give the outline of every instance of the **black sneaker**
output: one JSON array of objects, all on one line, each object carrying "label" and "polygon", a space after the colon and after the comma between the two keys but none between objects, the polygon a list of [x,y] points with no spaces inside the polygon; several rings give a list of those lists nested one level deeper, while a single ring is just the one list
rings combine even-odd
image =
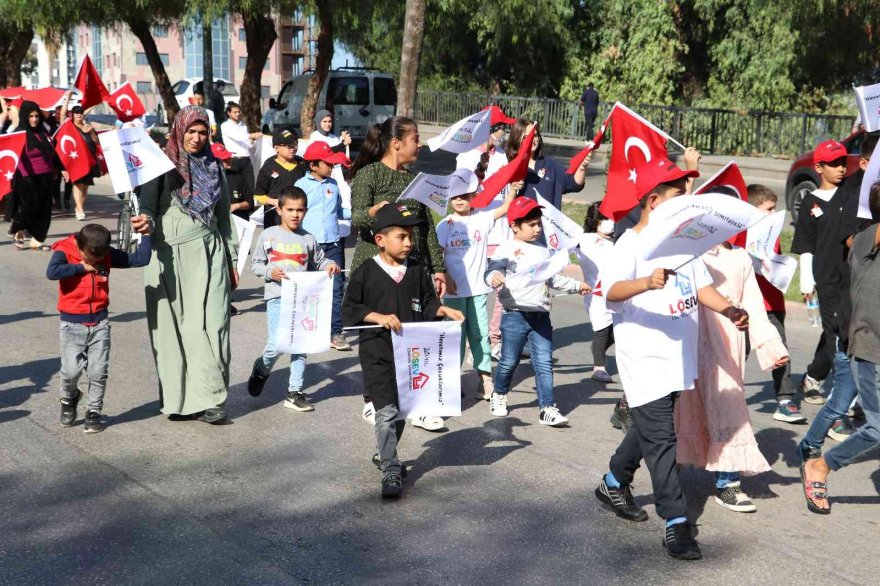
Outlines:
[{"label": "black sneaker", "polygon": [[[380,459],[378,454],[374,454],[371,460],[373,464],[377,469],[381,471],[380,464]],[[407,467],[401,462],[400,474],[402,478],[407,478]]]},{"label": "black sneaker", "polygon": [[827,437],[839,442],[843,442],[855,433],[856,433],[856,430],[850,422],[848,417],[845,416],[835,421],[833,426],[827,431]]},{"label": "black sneaker", "polygon": [[227,420],[227,416],[224,404],[216,407],[208,409],[198,416],[197,415],[196,420],[215,425],[224,424]]},{"label": "black sneaker", "polygon": [[97,433],[101,432],[106,428],[101,418],[101,414],[96,411],[90,410],[86,413],[84,425],[84,433]]},{"label": "black sneaker", "polygon": [[401,475],[396,472],[389,472],[384,474],[382,482],[382,487],[381,494],[383,498],[396,498],[400,496],[403,489]]},{"label": "black sneaker", "polygon": [[602,503],[619,517],[628,520],[638,522],[644,521],[648,519],[648,515],[646,511],[635,504],[632,494],[631,489],[629,485],[623,485],[619,488],[612,488],[607,485],[603,476],[602,481],[595,491],[596,496]]},{"label": "black sneaker", "polygon": [[314,411],[314,409],[306,395],[301,392],[297,391],[295,392],[289,392],[286,399],[283,404],[283,406],[300,412],[305,412]]},{"label": "black sneaker", "polygon": [[614,428],[619,429],[626,433],[633,424],[632,414],[625,397],[622,397],[616,405],[610,419],[611,424]]},{"label": "black sneaker", "polygon": [[742,490],[739,482],[735,482],[722,489],[716,489],[716,495],[715,499],[716,503],[730,510],[737,512],[748,513],[755,512],[757,509],[755,505],[750,499]]},{"label": "black sneaker", "polygon": [[798,450],[802,463],[806,463],[808,460],[821,458],[822,454],[822,450],[821,447],[814,447],[806,444],[804,440],[801,440],[798,445]]},{"label": "black sneaker", "polygon": [[685,560],[697,560],[702,558],[702,554],[697,541],[693,538],[691,528],[688,523],[677,523],[666,527],[665,535],[662,545],[670,556],[676,559]]},{"label": "black sneaker", "polygon": [[83,393],[79,390],[75,399],[61,399],[61,411],[60,422],[62,426],[68,427],[73,425],[77,415],[77,407]]},{"label": "black sneaker", "polygon": [[255,361],[251,374],[248,380],[248,391],[251,396],[256,397],[262,393],[266,380],[268,379],[268,375],[262,375],[257,372],[257,362]]}]

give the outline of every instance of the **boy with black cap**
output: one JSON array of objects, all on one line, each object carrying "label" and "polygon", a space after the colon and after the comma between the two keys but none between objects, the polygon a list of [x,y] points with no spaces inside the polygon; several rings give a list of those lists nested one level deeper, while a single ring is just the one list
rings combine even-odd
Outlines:
[{"label": "boy with black cap", "polygon": [[413,247],[412,228],[425,222],[403,204],[389,203],[378,209],[371,229],[380,253],[363,263],[351,274],[343,305],[343,321],[346,326],[374,324],[382,327],[362,329],[360,333],[359,356],[363,373],[365,392],[371,396],[375,409],[375,428],[377,453],[373,458],[383,474],[381,493],[383,497],[398,497],[402,491],[402,466],[397,453],[397,446],[406,421],[399,416],[394,356],[390,331],[401,332],[403,323],[433,320],[445,317],[458,321],[465,319],[462,313],[444,306],[436,295],[432,280],[427,268],[409,255]]},{"label": "boy with black cap", "polygon": [[278,196],[285,188],[295,186],[296,182],[306,175],[306,167],[296,156],[298,141],[298,136],[294,131],[286,128],[278,128],[273,133],[272,143],[277,156],[267,160],[262,166],[257,176],[254,191],[254,199],[257,205],[264,205],[264,227],[270,227],[278,224],[278,217],[275,209],[278,204]]},{"label": "boy with black cap", "polygon": [[682,170],[668,160],[648,162],[636,169],[636,185],[641,213],[639,222],[618,239],[608,259],[602,280],[608,308],[612,311],[619,371],[634,422],[610,461],[609,471],[595,491],[597,498],[620,517],[632,521],[646,521],[647,513],[633,501],[630,485],[643,457],[651,476],[657,513],[667,521],[663,545],[669,555],[677,559],[701,559],[702,554],[687,522],[685,500],[679,481],[676,459],[676,438],[673,414],[677,396],[683,391],[692,391],[697,374],[698,334],[698,303],[724,315],[742,329],[747,327],[748,313],[733,306],[712,287],[712,280],[702,260],[698,257],[673,271],[667,268],[665,259],[644,260],[641,251],[641,232],[647,225],[652,211],[666,201],[685,193],[687,178],[699,176],[698,172]]}]

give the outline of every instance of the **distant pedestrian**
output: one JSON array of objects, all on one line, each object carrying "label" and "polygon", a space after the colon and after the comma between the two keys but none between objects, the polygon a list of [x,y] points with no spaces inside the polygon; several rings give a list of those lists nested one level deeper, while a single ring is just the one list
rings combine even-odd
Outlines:
[{"label": "distant pedestrian", "polygon": [[342,130],[339,135],[333,134],[333,118],[330,111],[322,109],[317,112],[314,119],[315,130],[310,134],[310,142],[316,142],[320,141],[328,144],[334,152],[340,152],[348,155],[347,150],[353,141],[348,130]]},{"label": "distant pedestrian", "polygon": [[598,114],[598,107],[600,99],[598,92],[594,88],[593,82],[589,82],[583,92],[579,101],[579,106],[583,108],[587,127],[586,141],[592,140],[595,134],[595,121]]}]

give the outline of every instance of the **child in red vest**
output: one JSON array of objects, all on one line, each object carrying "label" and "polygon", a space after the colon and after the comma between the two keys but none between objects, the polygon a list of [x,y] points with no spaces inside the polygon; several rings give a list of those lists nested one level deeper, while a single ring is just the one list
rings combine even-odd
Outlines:
[{"label": "child in red vest", "polygon": [[53,254],[47,269],[47,279],[59,281],[59,299],[57,308],[61,318],[60,332],[61,346],[61,425],[68,427],[74,424],[77,413],[77,406],[82,394],[78,387],[78,381],[84,369],[88,377],[88,401],[84,429],[85,433],[96,433],[104,430],[101,414],[109,364],[110,342],[110,328],[108,320],[109,290],[109,272],[111,268],[131,268],[145,266],[151,260],[151,237],[144,236],[135,252],[131,254],[111,247],[111,235],[108,229],[98,224],[87,224],[77,233],[57,242],[52,246]]}]

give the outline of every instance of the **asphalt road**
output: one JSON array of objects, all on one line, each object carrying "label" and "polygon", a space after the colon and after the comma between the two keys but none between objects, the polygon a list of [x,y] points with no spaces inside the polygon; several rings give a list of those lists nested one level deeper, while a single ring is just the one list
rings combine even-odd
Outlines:
[{"label": "asphalt road", "polygon": [[[713,503],[711,474],[687,469],[683,474],[691,519],[698,524],[705,559],[690,563],[670,560],[661,547],[662,523],[654,513],[647,471],[638,472],[633,491],[652,517],[644,524],[627,524],[601,508],[592,493],[622,435],[607,423],[620,386],[589,382],[591,332],[579,298],[559,297],[554,305],[556,399],[572,425],[564,430],[538,426],[532,371],[526,359],[517,373],[509,418],[493,419],[485,403],[468,396],[462,416],[448,420],[448,431],[437,435],[408,426],[400,450],[411,469],[404,496],[399,502],[381,502],[378,471],[371,465],[372,429],[361,420],[361,380],[356,353],[332,352],[312,357],[306,380],[317,411],[303,415],[281,407],[288,372],[282,359],[261,397],[253,400],[244,389],[250,366],[266,339],[260,281],[248,271],[234,297],[242,313],[232,321],[233,358],[229,404],[232,424],[216,427],[197,422],[172,422],[158,413],[158,393],[145,320],[141,270],[112,272],[113,355],[105,409],[111,423],[103,434],[82,433],[82,412],[75,428],[59,426],[56,286],[44,278],[49,253],[16,251],[6,239],[0,245],[0,339],[4,339],[0,370],[0,584],[262,584],[339,583],[390,584],[603,583],[656,584],[875,583],[880,487],[876,451],[831,477],[832,515],[823,518],[807,512],[799,483],[795,445],[806,428],[773,422],[772,388],[750,362],[746,390],[757,438],[773,470],[742,482],[760,509],[752,516],[730,512]],[[791,307],[788,330],[795,373],[802,373],[818,335],[800,308]],[[95,197],[88,207],[112,230],[119,204],[111,197]],[[80,226],[68,215],[52,222],[52,238],[61,238]],[[473,389],[477,377],[468,368],[464,384]],[[811,418],[817,409],[805,404]]]}]

